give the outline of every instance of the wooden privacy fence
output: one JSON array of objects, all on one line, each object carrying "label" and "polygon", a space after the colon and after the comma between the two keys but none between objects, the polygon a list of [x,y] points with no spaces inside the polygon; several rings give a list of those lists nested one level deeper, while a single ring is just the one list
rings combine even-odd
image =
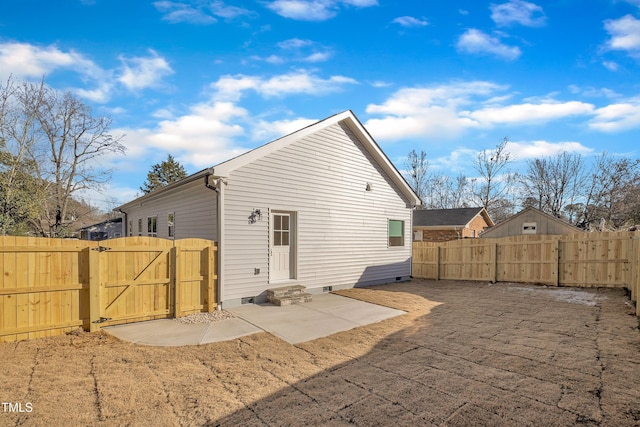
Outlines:
[{"label": "wooden privacy fence", "polygon": [[201,239],[183,239],[175,241],[148,237],[129,237],[96,242],[58,239],[0,236],[0,342],[13,341],[61,334],[78,327],[92,332],[104,326],[161,318],[180,317],[197,312],[214,310],[217,305],[217,246],[215,242]]},{"label": "wooden privacy fence", "polygon": [[[640,286],[640,232],[604,232],[600,233],[579,233],[557,236],[538,235],[509,237],[493,239],[468,239],[445,242],[413,242],[412,275],[417,278],[480,281],[537,283],[557,286],[610,287],[628,288],[631,292],[632,300],[636,302]],[[637,315],[640,315],[640,308],[637,303]]]}]

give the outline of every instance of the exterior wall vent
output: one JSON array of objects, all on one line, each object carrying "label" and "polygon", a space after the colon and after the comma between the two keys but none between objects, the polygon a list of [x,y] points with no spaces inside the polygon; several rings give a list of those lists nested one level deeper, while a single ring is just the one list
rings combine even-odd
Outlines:
[{"label": "exterior wall vent", "polygon": [[253,304],[254,302],[255,297],[243,297],[245,298],[241,298],[241,304]]},{"label": "exterior wall vent", "polygon": [[325,286],[321,289],[326,293],[327,292],[331,292],[332,290],[332,286]]}]

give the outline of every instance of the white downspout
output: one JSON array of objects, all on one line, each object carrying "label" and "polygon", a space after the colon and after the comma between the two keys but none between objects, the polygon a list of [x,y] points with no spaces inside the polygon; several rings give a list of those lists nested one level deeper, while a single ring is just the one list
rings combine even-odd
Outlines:
[{"label": "white downspout", "polygon": [[216,192],[216,232],[218,248],[217,253],[217,289],[218,302],[215,310],[222,310],[222,302],[224,299],[223,283],[224,279],[224,251],[225,247],[224,242],[224,193],[223,189],[225,184],[222,178],[218,178],[214,186],[210,184],[210,178],[213,174],[213,169],[212,168],[205,177],[205,186],[210,189]]},{"label": "white downspout", "polygon": [[225,262],[225,229],[224,225],[225,221],[224,196],[224,188],[225,184],[221,177],[217,182],[217,187],[219,191],[217,193],[218,197],[217,210],[217,218],[218,254],[218,300],[219,300],[217,308],[218,310],[222,310],[222,301],[224,301],[224,288],[223,284],[224,280]]}]

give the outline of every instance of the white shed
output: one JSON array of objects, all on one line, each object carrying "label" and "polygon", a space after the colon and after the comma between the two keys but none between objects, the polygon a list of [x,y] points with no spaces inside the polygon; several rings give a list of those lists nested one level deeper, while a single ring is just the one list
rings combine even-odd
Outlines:
[{"label": "white shed", "polygon": [[175,238],[199,237],[219,241],[219,298],[223,306],[231,306],[250,301],[265,301],[267,289],[298,284],[305,286],[308,292],[319,293],[328,290],[408,280],[411,273],[411,249],[412,210],[420,200],[353,113],[348,111],[333,116],[125,204],[118,209],[126,215],[126,234]]}]

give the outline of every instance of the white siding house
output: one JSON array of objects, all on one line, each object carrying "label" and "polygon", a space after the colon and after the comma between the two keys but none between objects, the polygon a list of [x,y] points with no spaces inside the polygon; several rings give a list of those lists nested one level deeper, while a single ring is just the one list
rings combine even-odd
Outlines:
[{"label": "white siding house", "polygon": [[318,293],[330,286],[334,289],[407,280],[411,272],[411,242],[412,208],[421,202],[351,111],[347,111],[328,118],[242,155],[137,199],[120,207],[127,217],[127,235],[138,235],[138,223],[142,224],[142,234],[168,238],[200,237],[219,241],[220,302],[226,307],[249,300],[264,301],[267,289],[292,284],[304,285],[310,293]]}]

